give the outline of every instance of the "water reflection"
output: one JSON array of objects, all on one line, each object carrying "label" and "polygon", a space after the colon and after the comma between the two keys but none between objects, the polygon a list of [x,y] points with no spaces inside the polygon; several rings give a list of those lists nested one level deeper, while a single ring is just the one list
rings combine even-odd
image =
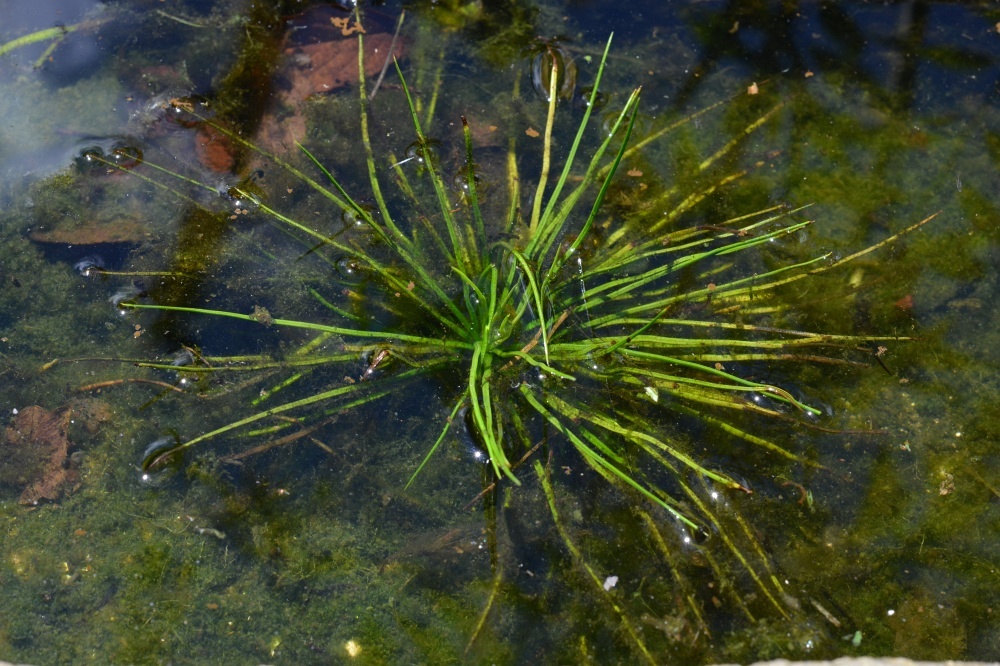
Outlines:
[{"label": "water reflection", "polygon": [[[90,98],[84,92],[74,104],[55,100],[57,88],[70,88],[100,69],[107,52],[98,33],[101,2],[46,0],[42,2],[3,2],[0,7],[4,17],[0,44],[7,44],[20,37],[51,28],[59,28],[52,36],[37,43],[11,49],[2,56],[0,71],[0,110],[6,119],[3,137],[0,141],[0,171],[8,182],[13,178],[20,182],[27,177],[43,177],[66,166],[70,159],[68,142],[58,134],[83,129],[77,121],[83,109],[90,118],[103,115],[105,121],[89,125],[90,132],[113,127],[120,121],[114,118],[112,97],[103,92]],[[6,192],[0,188],[0,203],[6,203]],[[72,26],[72,32],[61,33],[66,26]],[[76,96],[70,91],[66,97]]]}]

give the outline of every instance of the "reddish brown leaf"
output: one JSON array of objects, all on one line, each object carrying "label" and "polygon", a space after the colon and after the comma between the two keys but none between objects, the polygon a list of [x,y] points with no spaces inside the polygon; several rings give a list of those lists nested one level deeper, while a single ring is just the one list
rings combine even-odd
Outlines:
[{"label": "reddish brown leaf", "polygon": [[70,414],[69,410],[48,411],[38,406],[30,406],[20,411],[6,429],[0,446],[4,463],[3,474],[5,480],[12,481],[16,479],[26,484],[19,501],[23,504],[32,504],[41,499],[56,500],[62,493],[65,486],[76,483],[78,473],[65,467],[70,445],[67,435]]}]

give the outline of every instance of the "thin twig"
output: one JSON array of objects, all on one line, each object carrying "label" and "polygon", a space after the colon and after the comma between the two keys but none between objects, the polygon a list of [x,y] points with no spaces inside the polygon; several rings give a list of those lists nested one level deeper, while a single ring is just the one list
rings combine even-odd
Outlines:
[{"label": "thin twig", "polygon": [[182,24],[191,27],[203,29],[208,27],[208,26],[191,21],[187,19],[169,14],[166,12],[159,9],[155,9],[154,12],[164,17],[165,18]]},{"label": "thin twig", "polygon": [[336,419],[330,418],[313,426],[290,434],[275,440],[270,441],[239,453],[229,455],[220,458],[220,461],[226,463],[233,463],[247,457],[261,453],[273,448],[295,442],[303,437],[310,435],[317,430]]},{"label": "thin twig", "polygon": [[[520,350],[522,354],[527,354],[537,345],[541,338],[542,329],[540,327],[531,340]],[[554,333],[567,318],[573,309],[566,309],[552,325],[547,334],[550,338]],[[512,360],[500,368],[501,372],[507,369],[513,365],[516,361]]]},{"label": "thin twig", "polygon": [[83,392],[121,385],[128,383],[141,383],[153,385],[181,393],[187,393],[182,389],[168,383],[160,381],[141,378],[124,378],[120,379],[99,382],[83,386],[77,389],[78,392]]},{"label": "thin twig", "polygon": [[[463,507],[463,511],[468,509],[490,492],[494,490],[498,481],[494,481]],[[530,450],[525,453],[523,457],[511,466],[512,471],[516,469],[522,464],[545,442],[544,438],[534,445]]]},{"label": "thin twig", "polygon": [[394,51],[405,15],[405,9],[400,14],[393,37],[380,74],[368,97],[369,102],[373,100],[380,87],[387,72],[389,66],[392,61]]}]

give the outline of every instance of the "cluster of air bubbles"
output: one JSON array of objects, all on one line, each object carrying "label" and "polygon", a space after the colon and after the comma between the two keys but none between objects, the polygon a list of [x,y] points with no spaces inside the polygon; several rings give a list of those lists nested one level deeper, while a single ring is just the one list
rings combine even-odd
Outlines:
[{"label": "cluster of air bubbles", "polygon": [[105,263],[103,258],[97,255],[88,255],[74,264],[74,268],[81,276],[89,278],[101,274],[105,268]]}]

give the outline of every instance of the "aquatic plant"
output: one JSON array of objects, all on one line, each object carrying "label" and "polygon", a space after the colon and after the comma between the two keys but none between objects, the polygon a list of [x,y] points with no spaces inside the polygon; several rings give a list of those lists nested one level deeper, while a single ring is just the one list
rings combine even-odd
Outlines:
[{"label": "aquatic plant", "polygon": [[[746,321],[781,307],[775,293],[790,284],[833,269],[893,241],[899,234],[845,258],[818,256],[803,262],[746,272],[736,258],[801,232],[812,223],[782,205],[687,228],[678,225],[684,214],[742,172],[715,177],[692,193],[677,187],[659,193],[638,211],[606,211],[620,163],[694,118],[689,117],[633,142],[641,91],[632,91],[588,158],[582,158],[610,47],[609,40],[568,152],[556,155],[553,135],[565,107],[559,107],[566,60],[543,46],[547,108],[540,168],[532,187],[523,187],[515,141],[506,152],[505,202],[496,218],[486,213],[470,125],[463,117],[464,165],[449,186],[433,139],[424,132],[419,105],[398,71],[416,138],[404,159],[376,154],[370,137],[365,67],[359,66],[360,124],[372,204],[356,196],[305,145],[300,148],[325,182],[217,124],[215,130],[275,163],[341,213],[311,223],[282,211],[247,182],[229,192],[239,203],[283,227],[345,284],[330,292],[309,288],[326,317],[292,318],[256,305],[251,313],[121,299],[115,307],[235,319],[278,330],[311,331],[313,337],[283,358],[205,356],[191,348],[175,361],[140,365],[189,378],[227,373],[283,371],[288,374],[254,400],[253,413],[184,441],[159,440],[146,451],[141,467],[150,473],[200,444],[259,425],[252,435],[273,437],[252,452],[276,446],[321,428],[330,413],[349,411],[406,391],[407,384],[423,377],[441,382],[452,397],[407,485],[413,484],[451,434],[470,440],[493,473],[486,490],[536,479],[564,544],[599,594],[605,595],[637,651],[654,661],[625,604],[606,593],[613,587],[590,562],[559,510],[561,488],[541,452],[570,447],[590,469],[627,497],[676,584],[688,624],[696,634],[707,629],[702,602],[685,575],[677,553],[710,540],[719,547],[703,550],[706,565],[722,583],[719,593],[750,618],[763,611],[787,617],[791,605],[756,535],[738,511],[720,510],[727,492],[750,493],[745,481],[696,455],[675,419],[686,419],[766,454],[818,469],[818,463],[755,431],[747,417],[806,425],[821,412],[791,388],[753,378],[740,367],[766,374],[770,363],[854,363],[841,352],[880,340],[782,329]],[[309,374],[332,366],[342,378],[334,386],[267,408]],[[707,174],[781,107],[773,108],[745,127],[740,135],[696,166],[699,173]],[[387,164],[399,189],[393,196],[383,191]],[[736,578],[748,575],[757,601],[740,591]],[[313,422],[282,419],[290,414],[312,416]],[[719,558],[731,558],[741,573],[735,574]],[[499,568],[490,605],[503,578]],[[428,194],[433,212],[424,214]],[[358,34],[360,61],[364,36]],[[403,167],[419,165],[415,175]]]}]

